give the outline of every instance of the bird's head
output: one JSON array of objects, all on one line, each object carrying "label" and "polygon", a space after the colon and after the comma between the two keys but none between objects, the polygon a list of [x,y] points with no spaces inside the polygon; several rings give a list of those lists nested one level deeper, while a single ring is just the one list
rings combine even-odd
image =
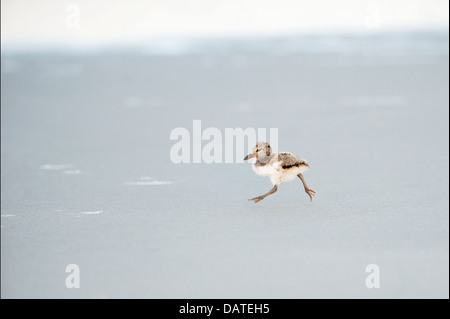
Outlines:
[{"label": "bird's head", "polygon": [[257,158],[260,162],[264,162],[269,158],[272,153],[272,150],[270,145],[266,142],[258,142],[253,148],[251,154],[248,155],[243,159],[246,160],[253,158]]}]

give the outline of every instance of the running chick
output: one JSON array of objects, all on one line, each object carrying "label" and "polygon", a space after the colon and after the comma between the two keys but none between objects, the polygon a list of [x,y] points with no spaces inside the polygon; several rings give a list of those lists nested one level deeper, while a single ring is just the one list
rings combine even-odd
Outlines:
[{"label": "running chick", "polygon": [[245,160],[256,158],[256,161],[253,165],[253,169],[258,175],[269,176],[274,187],[267,193],[263,195],[248,200],[256,203],[262,200],[266,197],[276,192],[280,183],[284,181],[289,181],[298,176],[302,182],[306,193],[308,194],[312,203],[313,196],[315,196],[316,192],[308,187],[302,174],[306,170],[310,167],[307,161],[291,153],[286,152],[278,153],[273,153],[269,144],[265,142],[258,142],[254,147],[251,154],[247,155],[244,159]]}]

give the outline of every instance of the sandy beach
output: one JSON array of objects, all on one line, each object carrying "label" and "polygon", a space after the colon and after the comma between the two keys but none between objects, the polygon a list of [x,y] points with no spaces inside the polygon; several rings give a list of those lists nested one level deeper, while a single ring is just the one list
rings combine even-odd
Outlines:
[{"label": "sandy beach", "polygon": [[[245,46],[219,42],[212,45],[191,47],[181,52],[168,52],[149,47],[139,51],[117,51],[2,54],[1,99],[1,298],[449,298],[449,141],[448,50],[448,35],[425,39],[436,46],[417,46],[414,38],[402,38],[399,46],[380,46],[378,41],[347,40],[332,48],[315,45],[317,52],[308,51],[302,39],[274,42]],[[312,167],[305,175],[306,181],[318,194],[311,204],[299,180],[281,184],[276,194],[255,205],[247,200],[271,189],[270,179],[255,175],[249,164],[173,164],[169,155],[174,142],[169,139],[170,131],[179,126],[192,130],[192,120],[201,120],[203,128],[279,128],[279,151],[289,151],[307,159]],[[366,289],[366,265],[378,264],[381,276],[381,289]],[[80,289],[66,289],[66,265],[77,264],[80,268]]]}]

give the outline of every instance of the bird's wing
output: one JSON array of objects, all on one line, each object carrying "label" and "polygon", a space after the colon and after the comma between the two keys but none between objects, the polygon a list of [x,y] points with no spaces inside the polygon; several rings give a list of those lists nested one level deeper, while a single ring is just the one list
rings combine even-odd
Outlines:
[{"label": "bird's wing", "polygon": [[305,166],[309,167],[309,165],[306,160],[303,159],[299,157],[294,154],[286,152],[284,152],[278,154],[278,161],[282,162],[281,163],[281,166],[283,169],[287,169],[292,167],[296,167]]}]

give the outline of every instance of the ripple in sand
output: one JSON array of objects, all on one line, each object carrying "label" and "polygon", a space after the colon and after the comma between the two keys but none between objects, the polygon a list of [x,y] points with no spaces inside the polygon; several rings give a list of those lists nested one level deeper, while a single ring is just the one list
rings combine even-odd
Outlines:
[{"label": "ripple in sand", "polygon": [[103,210],[99,210],[101,211],[92,211],[80,212],[80,214],[85,215],[94,215],[99,214],[103,212]]},{"label": "ripple in sand", "polygon": [[73,165],[71,164],[43,164],[45,165],[41,165],[40,169],[45,170],[64,170],[73,168]]},{"label": "ripple in sand", "polygon": [[82,171],[77,169],[73,170],[66,170],[62,171],[63,174],[68,175],[77,175],[82,174]]},{"label": "ripple in sand", "polygon": [[62,174],[67,175],[79,175],[84,173],[80,169],[75,169],[73,164],[45,164],[40,166],[41,171],[42,170],[53,171],[58,171]]},{"label": "ripple in sand", "polygon": [[123,183],[126,185],[137,186],[148,186],[167,185],[175,183],[172,181],[160,181],[155,179],[155,178],[147,176],[142,176],[139,181],[127,182]]}]

